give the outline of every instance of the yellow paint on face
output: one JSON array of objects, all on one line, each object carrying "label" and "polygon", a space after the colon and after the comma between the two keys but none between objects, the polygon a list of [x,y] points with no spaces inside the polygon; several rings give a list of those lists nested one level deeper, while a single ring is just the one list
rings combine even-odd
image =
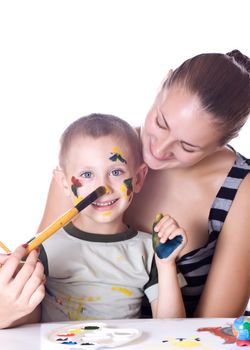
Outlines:
[{"label": "yellow paint on face", "polygon": [[121,152],[120,151],[118,147],[116,146],[112,147],[113,154],[114,153],[116,154],[119,155],[124,159],[124,154]]},{"label": "yellow paint on face", "polygon": [[107,185],[105,185],[106,193],[111,193],[111,188]]},{"label": "yellow paint on face", "polygon": [[123,194],[125,199],[128,199],[129,198],[127,194],[127,188],[125,184],[123,183],[122,182],[120,189]]},{"label": "yellow paint on face", "polygon": [[133,294],[133,292],[132,292],[126,288],[124,287],[113,286],[112,289],[112,291],[117,291],[127,296],[132,296]]},{"label": "yellow paint on face", "polygon": [[111,216],[112,214],[112,212],[105,212],[101,215],[106,216]]}]

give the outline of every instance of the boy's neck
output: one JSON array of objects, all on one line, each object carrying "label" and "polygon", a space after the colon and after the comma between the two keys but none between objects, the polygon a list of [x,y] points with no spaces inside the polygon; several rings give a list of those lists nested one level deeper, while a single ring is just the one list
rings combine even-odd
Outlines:
[{"label": "boy's neck", "polygon": [[105,235],[119,233],[127,231],[128,227],[123,221],[119,220],[115,222],[105,223],[99,223],[92,221],[87,218],[82,218],[79,216],[72,221],[73,225],[79,229],[79,230],[90,233],[103,234]]}]

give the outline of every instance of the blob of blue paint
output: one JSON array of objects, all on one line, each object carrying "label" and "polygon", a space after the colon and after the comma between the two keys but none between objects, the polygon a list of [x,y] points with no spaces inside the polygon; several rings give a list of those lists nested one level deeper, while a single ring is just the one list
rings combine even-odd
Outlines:
[{"label": "blob of blue paint", "polygon": [[65,341],[60,344],[72,345],[76,345],[77,343],[78,342],[70,341]]}]

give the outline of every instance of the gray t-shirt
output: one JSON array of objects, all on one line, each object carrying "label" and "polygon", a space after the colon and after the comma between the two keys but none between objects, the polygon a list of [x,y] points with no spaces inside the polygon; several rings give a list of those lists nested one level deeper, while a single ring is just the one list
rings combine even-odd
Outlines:
[{"label": "gray t-shirt", "polygon": [[158,280],[153,251],[151,234],[136,231],[130,228],[125,232],[107,235],[88,233],[81,231],[69,223],[65,228],[60,230],[50,238],[44,242],[40,256],[45,268],[47,276],[46,289],[46,295],[42,305],[42,322],[77,320],[108,319],[139,318],[142,298],[146,294],[150,302],[157,298],[158,290]]}]

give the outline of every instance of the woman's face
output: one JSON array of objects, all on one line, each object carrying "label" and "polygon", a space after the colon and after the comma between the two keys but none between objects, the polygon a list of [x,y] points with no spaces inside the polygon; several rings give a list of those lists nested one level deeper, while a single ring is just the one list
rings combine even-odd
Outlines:
[{"label": "woman's face", "polygon": [[218,142],[220,135],[210,113],[205,112],[202,108],[198,96],[190,94],[186,89],[174,86],[167,90],[161,91],[146,118],[141,130],[141,136],[143,148],[143,158],[149,167],[156,170],[168,168],[183,167],[187,167],[192,165],[219,149]]}]

